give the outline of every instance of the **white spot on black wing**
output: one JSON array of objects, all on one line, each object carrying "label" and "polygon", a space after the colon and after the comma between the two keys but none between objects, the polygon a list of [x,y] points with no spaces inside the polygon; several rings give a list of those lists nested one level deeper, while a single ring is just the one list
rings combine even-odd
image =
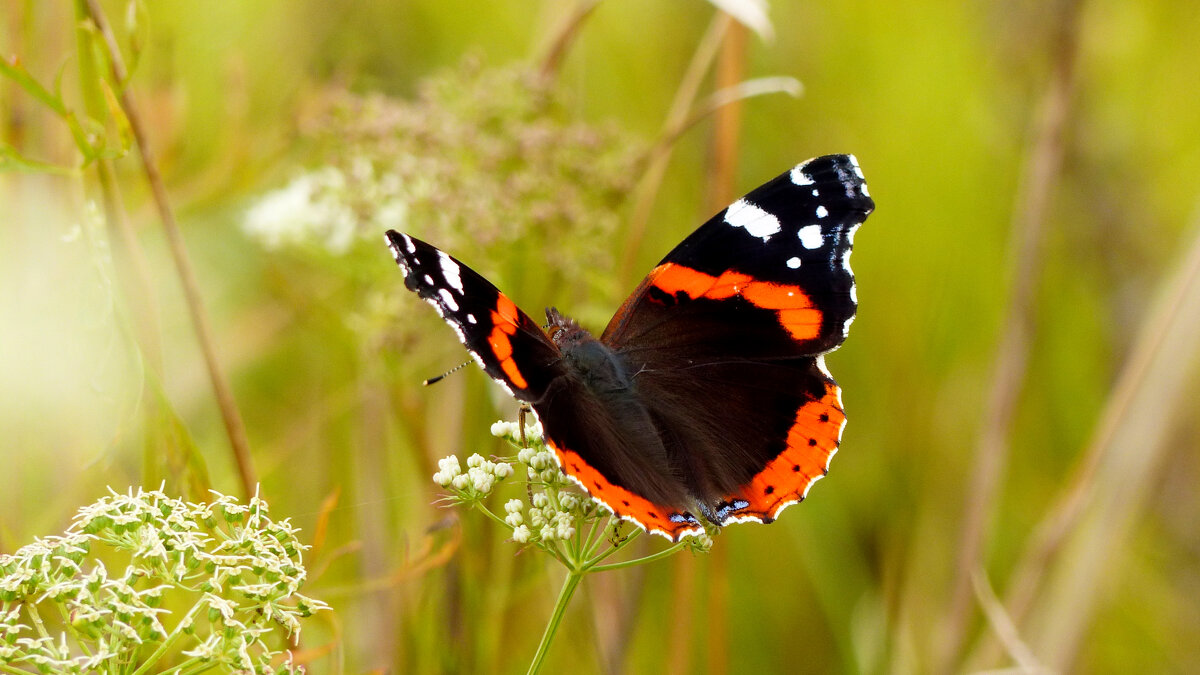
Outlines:
[{"label": "white spot on black wing", "polygon": [[731,226],[743,228],[752,236],[760,238],[765,242],[773,235],[778,233],[783,229],[777,217],[744,199],[740,199],[727,208],[724,217],[725,222]]},{"label": "white spot on black wing", "polygon": [[857,158],[852,154],[848,156],[849,161],[853,168],[855,173],[860,180],[864,180],[865,177],[859,165]]},{"label": "white spot on black wing", "polygon": [[790,173],[791,180],[795,185],[802,186],[811,185],[815,183],[812,178],[804,172],[804,168],[807,166],[807,162],[793,168]]},{"label": "white spot on black wing", "polygon": [[816,214],[817,218],[824,218],[828,216],[828,211],[824,205],[818,205],[816,209]]},{"label": "white spot on black wing", "polygon": [[798,236],[803,246],[807,249],[819,249],[823,244],[823,237],[820,225],[813,224],[802,227],[798,232]]},{"label": "white spot on black wing", "polygon": [[459,307],[453,296],[448,289],[443,288],[438,290],[439,295],[447,307],[453,312],[458,312]]},{"label": "white spot on black wing", "polygon": [[791,257],[786,261],[786,265],[792,269],[798,269],[801,265],[801,259],[798,257]]},{"label": "white spot on black wing", "polygon": [[439,250],[439,262],[444,278],[449,285],[460,294],[464,294],[464,288],[462,283],[459,265],[452,260],[447,254]]}]

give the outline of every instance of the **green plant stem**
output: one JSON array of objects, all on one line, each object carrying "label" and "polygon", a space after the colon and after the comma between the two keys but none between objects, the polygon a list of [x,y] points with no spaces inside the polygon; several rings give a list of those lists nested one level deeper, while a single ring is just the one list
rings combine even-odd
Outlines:
[{"label": "green plant stem", "polygon": [[201,662],[201,657],[197,656],[187,660],[171,668],[175,675],[191,675],[211,669],[213,664]]},{"label": "green plant stem", "polygon": [[[603,565],[589,565],[586,569],[590,572],[599,572],[615,570],[647,563],[670,556],[682,549],[686,544],[682,541],[668,548],[648,556],[641,558]],[[610,555],[618,549],[614,547],[613,551],[606,552],[599,557],[600,560]]]},{"label": "green plant stem", "polygon": [[[599,540],[596,545],[587,552],[589,559],[587,565],[593,567],[603,560],[618,552],[627,546],[643,532],[639,529],[634,531],[617,544],[613,545],[610,549],[597,554],[596,552],[604,540]],[[604,532],[607,532],[609,526],[605,525]]]},{"label": "green plant stem", "polygon": [[480,502],[476,502],[474,506],[488,517],[497,523],[511,530],[512,529],[505,520],[494,513]]},{"label": "green plant stem", "polygon": [[607,529],[607,525],[599,532],[600,536],[597,536],[597,530],[600,526],[600,519],[594,519],[591,523],[588,534],[582,539],[583,545],[581,548],[584,557],[591,557],[599,547],[603,540],[603,534]]},{"label": "green plant stem", "polygon": [[531,675],[539,672],[546,655],[564,615],[569,602],[583,577],[586,572],[586,569],[573,569],[569,571],[559,595],[551,617],[547,625],[538,648],[527,672]]},{"label": "green plant stem", "polygon": [[46,630],[43,622],[37,609],[36,604],[32,603],[26,603],[30,617],[34,624],[35,629],[42,638],[49,638],[50,636]]},{"label": "green plant stem", "polygon": [[202,602],[197,602],[180,621],[172,632],[163,642],[132,675],[143,675],[160,659],[164,656],[167,652],[184,633],[185,628],[191,625],[196,615],[204,605]]},{"label": "green plant stem", "polygon": [[[74,639],[75,643],[83,654],[88,657],[92,656],[92,650],[88,648],[86,641],[74,630],[70,630],[69,633]],[[66,605],[59,603],[55,603],[55,606],[58,610],[64,626],[71,626],[71,617]]]}]

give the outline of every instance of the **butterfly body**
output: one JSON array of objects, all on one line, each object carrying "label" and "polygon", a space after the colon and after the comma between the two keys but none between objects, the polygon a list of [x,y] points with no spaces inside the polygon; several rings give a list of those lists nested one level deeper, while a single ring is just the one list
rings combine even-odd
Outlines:
[{"label": "butterfly body", "polygon": [[543,329],[483,277],[445,253],[408,235],[388,232],[388,242],[405,274],[406,286],[434,306],[489,376],[534,409],[564,472],[619,516],[673,540],[704,531],[699,516],[717,525],[742,521],[771,522],[785,507],[804,498],[810,485],[826,473],[845,424],[840,391],[825,367],[824,354],[842,344],[857,307],[854,280],[848,262],[854,232],[874,207],[853,156],[833,155],[809,160],[762,186],[719,213],[683,241],[652,270],[597,338],[553,308],[547,310],[548,330]]}]

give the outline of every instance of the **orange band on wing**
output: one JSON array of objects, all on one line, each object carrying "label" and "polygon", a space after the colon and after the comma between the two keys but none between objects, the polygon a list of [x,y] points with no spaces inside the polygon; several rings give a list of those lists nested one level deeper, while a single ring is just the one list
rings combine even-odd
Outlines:
[{"label": "orange band on wing", "polygon": [[520,389],[528,389],[528,384],[512,357],[513,351],[510,336],[515,335],[518,329],[519,311],[514,303],[501,293],[498,297],[496,309],[490,311],[494,328],[487,338],[494,356],[499,360],[502,369],[514,385]]},{"label": "orange band on wing", "polygon": [[497,326],[507,324],[505,332],[510,334],[515,334],[520,318],[520,311],[512,300],[502,294],[498,294],[496,309],[492,311],[493,317]]},{"label": "orange band on wing", "polygon": [[649,275],[650,283],[671,296],[683,291],[689,298],[707,297],[714,299],[721,299],[729,297],[736,293],[738,284],[745,284],[751,282],[751,277],[736,273],[726,272],[720,278],[712,276],[685,266],[672,263],[665,263],[655,268]]},{"label": "orange band on wing", "polygon": [[670,295],[674,296],[681,292],[692,299],[703,298],[719,300],[739,296],[756,307],[774,311],[781,324],[795,340],[815,339],[819,336],[823,315],[800,286],[753,280],[752,276],[732,271],[727,271],[716,277],[679,264],[665,263],[652,271],[649,277],[651,285]]},{"label": "orange band on wing", "polygon": [[772,461],[735,495],[726,498],[726,503],[745,501],[746,505],[731,512],[729,516],[734,519],[747,518],[768,522],[772,522],[785,507],[802,500],[813,483],[826,474],[830,459],[837,449],[846,418],[840,404],[839,390],[834,384],[826,384],[826,393],[821,399],[809,401],[798,409],[793,424],[788,433],[786,449]]},{"label": "orange band on wing", "polygon": [[690,514],[679,513],[677,509],[655,504],[611,482],[573,451],[560,449],[547,437],[546,444],[553,449],[560,464],[565,473],[587,491],[592,498],[604,504],[617,516],[631,521],[650,532],[659,534],[678,542],[683,536],[699,534],[704,531],[703,526]]}]

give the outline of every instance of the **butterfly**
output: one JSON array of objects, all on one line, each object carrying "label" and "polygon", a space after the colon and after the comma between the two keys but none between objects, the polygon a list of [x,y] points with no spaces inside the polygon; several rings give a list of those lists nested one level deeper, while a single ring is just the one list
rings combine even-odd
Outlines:
[{"label": "butterfly", "polygon": [[824,476],[839,446],[846,420],[838,387],[827,368],[823,356],[843,344],[858,307],[850,258],[855,231],[875,208],[858,163],[852,155],[829,155],[805,161],[734,202],[687,237],[653,268],[597,338],[553,307],[546,310],[548,328],[544,329],[485,278],[446,253],[410,235],[387,231],[386,238],[408,287],[436,309],[487,374],[539,416],[545,439],[567,476],[619,517],[674,541],[704,532],[702,519],[719,526],[734,522],[772,522],[785,507],[803,500],[814,482]]}]

